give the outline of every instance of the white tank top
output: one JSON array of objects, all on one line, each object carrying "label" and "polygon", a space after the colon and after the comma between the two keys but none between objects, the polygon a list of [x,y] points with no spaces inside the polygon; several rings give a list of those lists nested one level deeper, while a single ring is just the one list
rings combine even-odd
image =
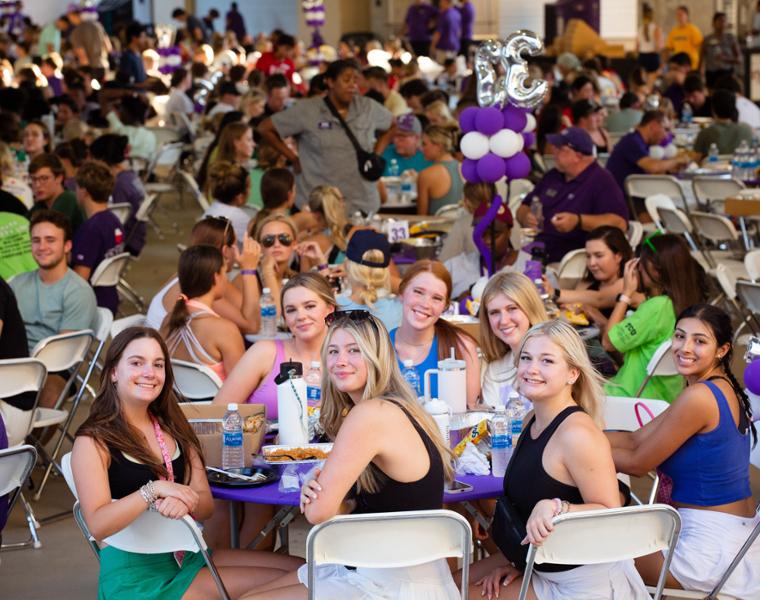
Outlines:
[{"label": "white tank top", "polygon": [[177,283],[178,278],[174,277],[154,296],[150,303],[146,317],[146,326],[159,330],[167,313],[163,303],[164,298],[169,289]]},{"label": "white tank top", "polygon": [[649,41],[646,40],[644,25],[639,27],[638,42],[640,53],[653,53],[657,52],[656,43],[656,25],[654,22],[650,22],[646,27],[648,28],[649,37]]}]

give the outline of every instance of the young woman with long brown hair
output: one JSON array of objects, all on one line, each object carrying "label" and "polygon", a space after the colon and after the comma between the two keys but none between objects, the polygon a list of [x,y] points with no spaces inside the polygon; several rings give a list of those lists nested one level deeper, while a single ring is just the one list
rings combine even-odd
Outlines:
[{"label": "young woman with long brown hair", "polygon": [[[106,354],[99,391],[89,416],[77,432],[72,455],[72,468],[83,516],[95,540],[102,540],[127,527],[146,510],[155,509],[167,518],[179,519],[189,514],[202,521],[211,515],[213,505],[198,439],[179,407],[173,388],[173,375],[166,345],[154,329],[133,327],[126,329],[113,339]],[[138,597],[144,600],[199,600],[217,595],[216,587],[200,553],[185,553],[180,566],[173,554],[135,554],[104,545],[101,551],[99,585],[99,597],[115,600],[125,600]],[[220,550],[214,553],[214,561],[231,596],[237,599],[247,590],[273,579],[298,566],[299,560],[262,553]]]},{"label": "young woman with long brown hair", "polygon": [[[399,294],[403,305],[401,325],[389,333],[396,352],[399,367],[403,368],[403,361],[412,360],[421,383],[426,370],[437,368],[438,361],[449,357],[453,347],[456,357],[466,362],[467,404],[470,409],[476,405],[480,391],[480,368],[477,353],[477,342],[468,334],[440,317],[451,301],[452,281],[448,270],[439,261],[423,260],[417,262],[408,269],[399,285]],[[431,393],[434,398],[438,396],[437,381],[431,380]]]}]

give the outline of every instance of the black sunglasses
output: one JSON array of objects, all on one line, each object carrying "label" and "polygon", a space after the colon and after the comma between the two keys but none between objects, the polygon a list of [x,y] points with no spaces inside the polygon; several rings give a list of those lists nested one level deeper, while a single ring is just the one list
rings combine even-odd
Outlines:
[{"label": "black sunglasses", "polygon": [[362,309],[355,309],[353,310],[337,310],[328,314],[325,318],[325,323],[328,327],[342,320],[349,320],[355,323],[358,323],[368,321],[374,325],[374,320],[370,311]]},{"label": "black sunglasses", "polygon": [[278,239],[281,245],[288,247],[292,245],[293,241],[293,237],[289,234],[282,233],[277,235],[270,234],[263,237],[261,243],[264,248],[269,248],[273,246]]}]

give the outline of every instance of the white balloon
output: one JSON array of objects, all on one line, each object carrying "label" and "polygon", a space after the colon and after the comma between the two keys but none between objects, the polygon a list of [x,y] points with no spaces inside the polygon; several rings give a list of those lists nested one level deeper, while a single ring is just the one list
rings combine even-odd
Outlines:
[{"label": "white balloon", "polygon": [[671,143],[664,148],[664,154],[665,158],[673,158],[677,155],[678,151],[678,150],[675,144]]},{"label": "white balloon", "polygon": [[464,135],[461,140],[460,146],[462,152],[466,158],[477,160],[481,158],[487,154],[489,150],[489,138],[480,132],[472,131]]},{"label": "white balloon", "polygon": [[491,151],[495,154],[501,157],[506,158],[512,157],[523,149],[524,140],[522,135],[508,129],[502,129],[489,138],[489,146]]},{"label": "white balloon", "polygon": [[526,125],[522,132],[531,132],[535,130],[537,124],[535,116],[531,113],[526,113],[527,120]]},{"label": "white balloon", "polygon": [[657,159],[659,160],[665,158],[665,148],[659,146],[650,146],[649,150],[649,154],[651,158]]}]

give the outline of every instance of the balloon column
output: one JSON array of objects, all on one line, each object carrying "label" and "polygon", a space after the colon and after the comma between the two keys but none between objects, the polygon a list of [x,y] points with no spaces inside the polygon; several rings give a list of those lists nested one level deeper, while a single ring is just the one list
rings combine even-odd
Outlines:
[{"label": "balloon column", "polygon": [[[534,143],[536,122],[529,109],[540,103],[548,88],[544,80],[534,80],[531,85],[525,85],[528,78],[527,64],[522,57],[522,53],[537,54],[543,49],[543,44],[534,32],[517,30],[503,41],[487,40],[479,46],[475,56],[475,75],[477,79],[477,95],[479,107],[468,107],[460,114],[460,126],[464,134],[459,145],[465,157],[462,166],[463,178],[469,182],[497,182],[504,176],[508,180],[524,178],[530,173],[531,165],[529,157],[523,150]],[[473,232],[474,243],[479,250],[490,275],[495,271],[491,251],[483,239],[483,233],[493,221],[503,201],[498,195],[492,200],[492,205]],[[494,65],[501,65],[503,76],[499,76]]]},{"label": "balloon column", "polygon": [[313,28],[312,37],[312,42],[310,47],[317,48],[324,43],[319,30],[325,23],[325,9],[323,0],[302,0],[302,7],[306,23],[308,26]]},{"label": "balloon column", "polygon": [[760,338],[752,336],[749,340],[744,358],[747,363],[744,373],[744,382],[749,399],[752,407],[753,421],[760,421]]}]

